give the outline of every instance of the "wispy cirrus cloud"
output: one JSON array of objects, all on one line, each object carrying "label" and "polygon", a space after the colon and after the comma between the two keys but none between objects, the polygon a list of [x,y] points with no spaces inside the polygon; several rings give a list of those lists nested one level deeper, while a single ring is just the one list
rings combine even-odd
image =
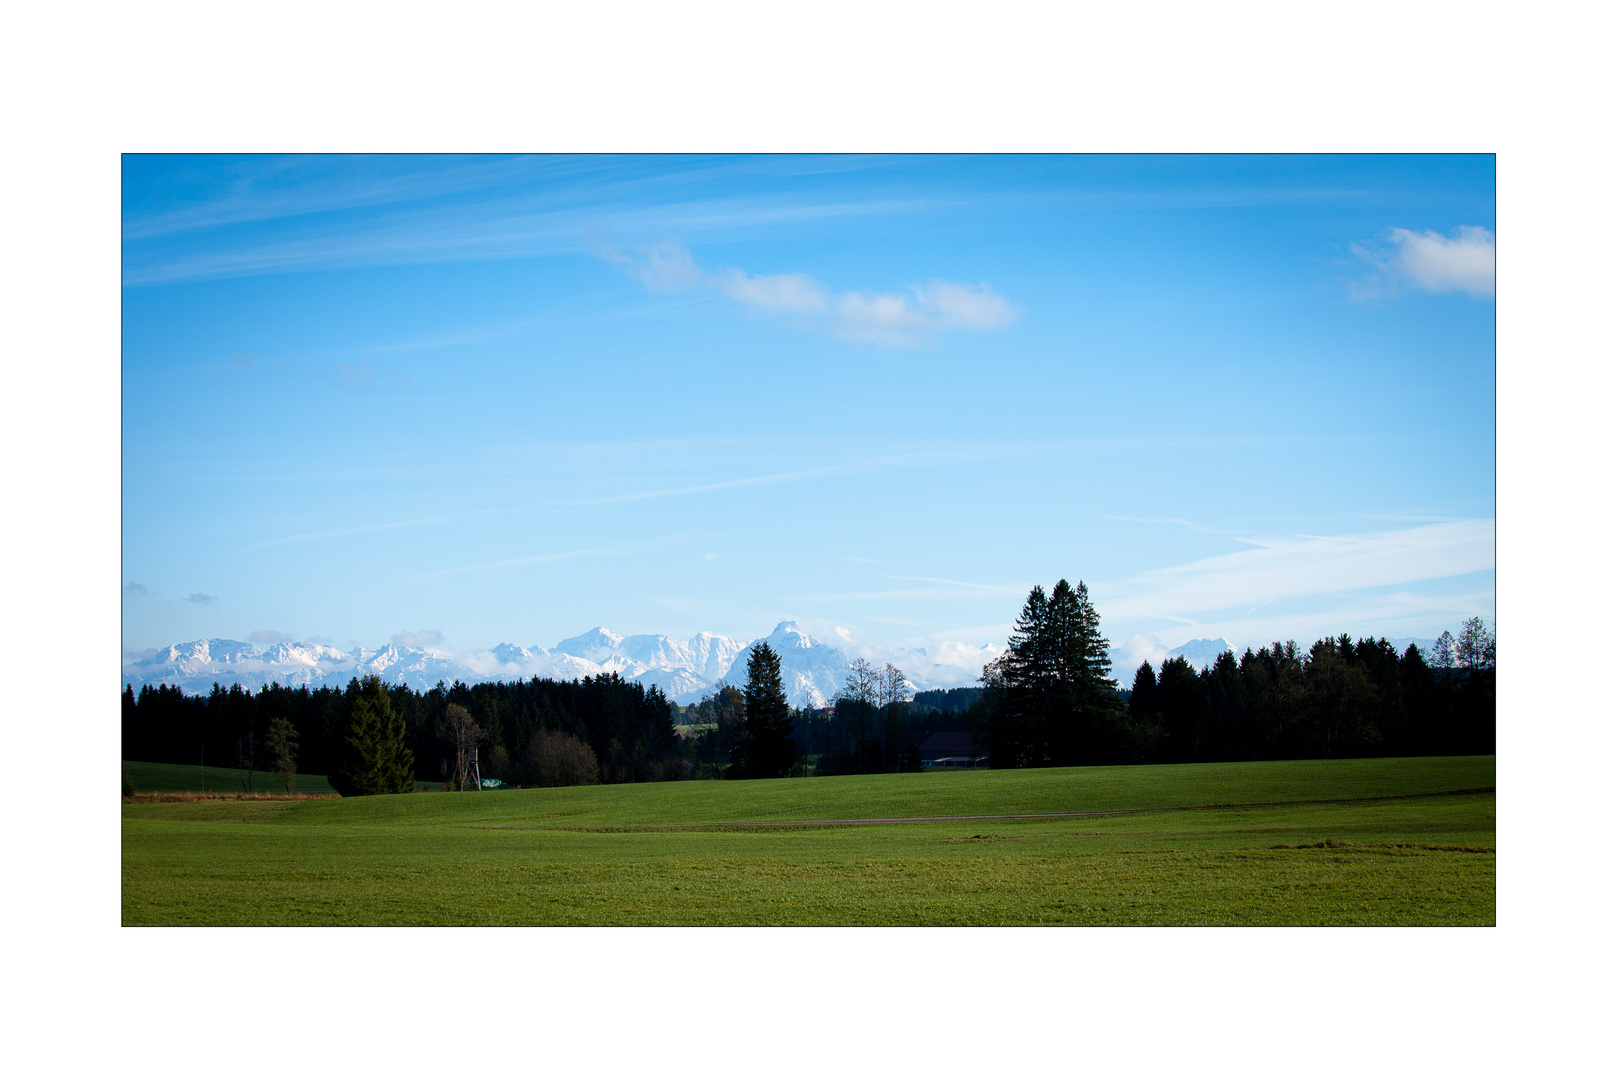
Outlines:
[{"label": "wispy cirrus cloud", "polygon": [[931,577],[900,575],[879,575],[884,578],[897,581],[913,581],[959,588],[973,592],[1020,596],[1028,590],[1021,584],[1012,586],[984,584],[948,579],[942,579]]},{"label": "wispy cirrus cloud", "polygon": [[922,583],[918,586],[857,590],[784,597],[785,600],[805,602],[842,602],[884,600],[917,600],[926,601],[970,598],[993,599],[1024,596],[1029,588],[1024,585],[996,585],[920,576],[881,574],[872,576],[885,581]]},{"label": "wispy cirrus cloud", "polygon": [[607,505],[714,492],[879,472],[912,467],[938,467],[965,462],[1015,456],[1015,447],[965,445],[909,450],[803,469],[797,469],[718,480],[707,483],[610,495],[593,496],[568,501],[559,505],[589,506]]},{"label": "wispy cirrus cloud", "polygon": [[670,293],[704,289],[725,296],[756,317],[786,317],[800,328],[826,331],[846,341],[902,348],[913,347],[944,331],[988,331],[1009,326],[1020,317],[1020,308],[986,283],[970,285],[938,280],[911,286],[907,292],[835,291],[804,273],[754,274],[735,268],[704,272],[684,245],[672,240],[631,252],[603,245],[596,254],[605,261],[625,267],[654,292]]},{"label": "wispy cirrus cloud", "polygon": [[636,553],[664,545],[668,542],[668,538],[659,538],[636,543],[536,554],[463,566],[447,568],[411,575],[417,578],[429,578],[577,559]]},{"label": "wispy cirrus cloud", "polygon": [[[894,199],[878,195],[806,195],[788,183],[793,174],[882,170],[882,159],[628,159],[601,157],[454,158],[410,155],[312,156],[224,162],[198,179],[182,162],[169,166],[152,157],[139,158],[126,178],[123,226],[124,284],[134,286],[182,280],[372,266],[518,258],[587,252],[592,234],[655,235],[665,231],[720,239],[753,234],[758,228],[809,227],[830,219],[925,211],[958,202],[958,198]],[[713,184],[734,176],[764,177],[770,189],[743,196],[713,197]]]},{"label": "wispy cirrus cloud", "polygon": [[1253,548],[1150,572],[1120,582],[1096,584],[1097,604],[1108,619],[1166,619],[1190,625],[1216,612],[1251,611],[1281,601],[1341,594],[1451,577],[1494,569],[1494,520],[1474,519],[1430,524],[1402,530],[1334,537],[1299,535],[1243,541]]},{"label": "wispy cirrus cloud", "polygon": [[248,550],[295,543],[311,540],[341,537],[365,533],[422,526],[455,520],[458,515],[447,517],[439,517],[424,519],[413,519],[299,534],[259,541],[248,545]]},{"label": "wispy cirrus cloud", "polygon": [[1400,285],[1409,285],[1430,292],[1461,291],[1473,296],[1491,298],[1495,297],[1496,247],[1493,232],[1481,226],[1461,226],[1449,237],[1430,230],[1418,232],[1402,228],[1388,229],[1379,245],[1367,246],[1354,244],[1350,247],[1358,257],[1375,267],[1377,275],[1350,284],[1350,292],[1357,299],[1371,299],[1395,293]]}]

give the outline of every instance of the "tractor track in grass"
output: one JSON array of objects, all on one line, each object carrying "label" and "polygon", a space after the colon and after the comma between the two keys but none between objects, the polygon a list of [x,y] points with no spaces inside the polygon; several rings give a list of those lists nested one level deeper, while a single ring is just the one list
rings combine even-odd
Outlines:
[{"label": "tractor track in grass", "polygon": [[1495,793],[1495,787],[1482,787],[1419,794],[1294,800],[1262,803],[1206,804],[1186,806],[1087,811],[832,819],[787,819],[606,826],[571,826],[559,823],[551,825],[479,825],[470,827],[490,829],[554,829],[600,831],[638,831],[743,827],[830,826],[880,824],[935,823],[994,820],[1089,818],[1182,812],[1271,809],[1315,805],[1365,804]]}]

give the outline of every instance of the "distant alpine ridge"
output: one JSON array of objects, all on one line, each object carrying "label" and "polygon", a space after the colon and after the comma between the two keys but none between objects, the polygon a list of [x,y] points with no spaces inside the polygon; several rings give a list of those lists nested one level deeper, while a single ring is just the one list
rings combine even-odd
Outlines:
[{"label": "distant alpine ridge", "polygon": [[[615,672],[625,679],[660,688],[675,703],[692,705],[721,683],[743,687],[751,643],[703,631],[684,641],[659,634],[623,636],[599,626],[548,648],[501,643],[488,650],[459,651],[391,644],[379,649],[346,651],[316,643],[285,642],[264,646],[219,637],[177,644],[127,657],[121,671],[123,683],[176,686],[191,694],[207,694],[215,682],[227,687],[236,682],[254,690],[273,681],[285,686],[345,686],[351,678],[375,674],[390,684],[406,684],[423,692],[438,683],[510,681],[535,677],[571,680]],[[847,646],[814,640],[793,621],[782,621],[764,639],[780,657],[783,686],[793,706],[826,704],[835,698],[856,655],[865,655],[879,666],[884,658]],[[904,650],[890,655],[917,691],[975,685],[984,665],[1000,653],[999,646],[948,644]],[[1165,654],[1185,657],[1195,669],[1209,666],[1231,643],[1220,638],[1193,640]],[[1122,649],[1112,649],[1113,676],[1125,690],[1131,685],[1137,661],[1127,662]],[[1393,643],[1401,650],[1408,639]]]},{"label": "distant alpine ridge", "polygon": [[[344,686],[352,678],[375,674],[386,682],[426,690],[440,681],[473,683],[536,677],[569,680],[615,672],[625,679],[658,686],[677,704],[693,704],[720,683],[743,686],[751,643],[703,631],[684,641],[663,635],[622,636],[598,626],[550,648],[502,643],[489,650],[464,652],[391,644],[375,651],[362,648],[345,651],[321,644],[286,642],[264,647],[245,642],[214,638],[173,645],[131,658],[122,667],[122,681],[134,685],[165,683],[199,695],[236,682],[253,689],[274,681],[286,686]],[[794,621],[783,621],[764,639],[780,656],[783,686],[792,705],[828,703],[842,686],[855,652],[810,638]],[[924,649],[910,650],[900,657],[913,685],[923,689],[971,684],[997,649],[986,645],[979,648],[945,645],[934,658]]]}]

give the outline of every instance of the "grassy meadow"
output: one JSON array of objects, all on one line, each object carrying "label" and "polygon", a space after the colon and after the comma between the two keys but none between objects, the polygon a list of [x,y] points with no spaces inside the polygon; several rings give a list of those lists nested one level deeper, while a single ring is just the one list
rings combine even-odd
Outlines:
[{"label": "grassy meadow", "polygon": [[[337,800],[123,804],[123,920],[125,924],[972,925],[1492,925],[1495,919],[1495,759],[1487,756],[959,772],[404,795]],[[852,823],[849,819],[990,815],[975,820]],[[1006,817],[1066,813],[1092,817]]]}]

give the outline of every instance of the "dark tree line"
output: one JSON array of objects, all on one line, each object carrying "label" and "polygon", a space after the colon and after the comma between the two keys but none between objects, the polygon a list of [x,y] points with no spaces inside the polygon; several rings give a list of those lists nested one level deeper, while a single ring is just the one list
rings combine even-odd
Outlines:
[{"label": "dark tree line", "polygon": [[525,775],[579,777],[587,774],[584,750],[593,758],[594,779],[607,783],[676,779],[689,775],[663,692],[609,674],[568,682],[543,679],[434,687],[427,691],[352,680],[346,689],[268,685],[255,692],[234,685],[227,689],[216,684],[208,695],[189,695],[172,686],[126,686],[122,698],[122,755],[129,760],[236,767],[249,757],[256,768],[274,769],[267,740],[276,719],[289,722],[280,737],[295,740],[297,772],[342,777],[371,766],[356,765],[350,754],[356,730],[372,741],[391,737],[382,730],[397,727],[400,753],[370,756],[407,758],[411,779],[454,782],[462,771],[456,759],[464,753],[468,730],[451,715],[451,705],[464,711],[474,732],[471,743],[480,749],[482,775],[522,783]]},{"label": "dark tree line", "polygon": [[933,714],[963,714],[981,698],[984,692],[983,687],[960,687],[956,688],[933,690],[917,692],[910,701],[911,711],[918,716],[925,716]]},{"label": "dark tree line", "polygon": [[1494,753],[1494,641],[1480,619],[1468,620],[1458,641],[1446,632],[1433,650],[1432,664],[1413,644],[1401,655],[1384,639],[1323,638],[1304,654],[1293,642],[1222,655],[1202,672],[1181,658],[1168,658],[1159,670],[1142,663],[1128,692],[1121,692],[1110,676],[1106,642],[1082,581],[1075,589],[1062,580],[1048,596],[1037,586],[1030,594],[1003,655],[984,669],[982,698],[968,709],[974,736],[994,767],[1214,761],[1295,758]]},{"label": "dark tree line", "polygon": [[1432,666],[1413,644],[1400,655],[1385,639],[1322,638],[1304,654],[1293,641],[1245,651],[1239,659],[1227,651],[1202,673],[1180,658],[1170,658],[1155,672],[1148,662],[1137,671],[1128,703],[1129,717],[1153,748],[1150,760],[1179,762],[1295,758],[1494,753],[1495,747],[1495,675],[1492,640],[1478,619],[1470,621],[1464,633],[1479,642],[1476,654],[1458,661],[1439,655]]},{"label": "dark tree line", "polygon": [[1032,589],[1003,654],[984,669],[981,687],[909,694],[903,671],[856,659],[833,707],[791,711],[782,690],[779,657],[764,643],[753,648],[745,688],[721,686],[685,715],[699,735],[681,741],[664,693],[611,674],[567,682],[544,679],[435,687],[427,692],[355,679],[346,688],[265,686],[255,693],[235,684],[197,697],[165,685],[124,688],[122,730],[124,759],[219,766],[324,775],[345,795],[410,790],[416,780],[465,786],[471,749],[479,750],[481,775],[524,786],[676,780],[698,776],[781,777],[810,764],[821,774],[920,770],[919,744],[936,731],[969,729],[993,768],[1287,758],[1493,753],[1495,744],[1494,640],[1479,618],[1467,621],[1458,640],[1446,632],[1428,656],[1412,645],[1400,655],[1385,639],[1322,639],[1304,653],[1292,642],[1222,656],[1201,672],[1180,657],[1141,666],[1126,692],[1111,678],[1107,643],[1085,585],[1061,581],[1049,592]]}]

